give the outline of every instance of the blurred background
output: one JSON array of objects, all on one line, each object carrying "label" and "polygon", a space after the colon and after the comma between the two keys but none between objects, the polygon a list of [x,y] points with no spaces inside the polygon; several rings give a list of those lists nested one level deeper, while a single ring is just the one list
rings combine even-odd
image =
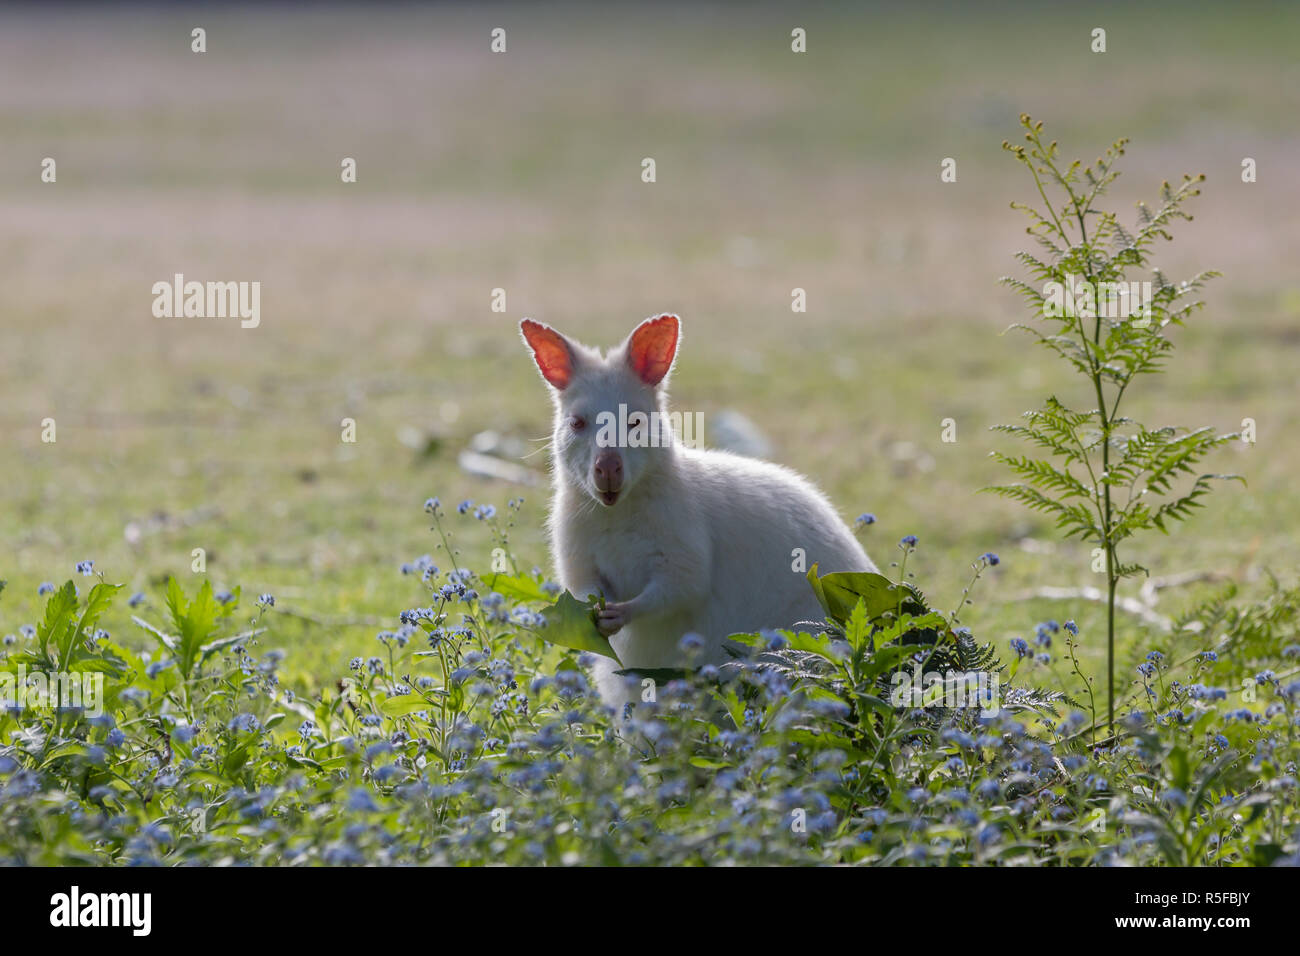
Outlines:
[{"label": "blurred background", "polygon": [[[0,632],[37,619],[39,582],[66,580],[80,559],[150,596],[169,573],[191,582],[192,549],[204,548],[213,585],[278,596],[275,642],[289,649],[288,672],[306,686],[337,671],[423,594],[399,564],[436,547],[421,502],[527,500],[509,535],[522,563],[550,568],[541,531],[547,488],[489,479],[462,466],[471,446],[542,473],[549,425],[550,405],[516,329],[530,315],[593,344],[612,345],[646,315],[676,310],[685,324],[673,395],[680,409],[748,419],[770,444],[770,456],[818,480],[846,517],[875,512],[865,543],[879,564],[893,560],[900,535],[919,535],[918,582],[942,607],[955,603],[979,552],[1003,555],[966,620],[999,645],[1044,618],[1078,617],[1098,654],[1097,609],[1083,601],[1024,600],[1034,588],[1096,586],[1087,548],[1065,543],[1039,519],[976,490],[1006,476],[987,455],[1011,443],[988,432],[1051,393],[1088,408],[1086,392],[1026,338],[1000,332],[1027,313],[999,280],[1028,241],[1011,200],[1036,200],[1031,179],[1001,147],[1023,110],[1044,121],[1066,156],[1090,161],[1119,135],[1132,140],[1107,206],[1125,213],[1186,172],[1207,174],[1204,192],[1156,260],[1169,277],[1220,269],[1165,376],[1144,385],[1130,412],[1153,424],[1211,425],[1228,432],[1255,418],[1259,443],[1225,450],[1210,467],[1246,475],[1249,487],[1225,486],[1193,522],[1130,553],[1162,575],[1204,571],[1258,590],[1269,570],[1291,580],[1300,561],[1296,366],[1300,345],[1300,8],[1290,4],[1158,4],[429,6],[37,6],[0,9],[0,579]],[[261,322],[153,317],[153,282],[186,279],[261,282]],[[487,528],[453,515],[456,543],[471,566],[485,565]],[[1168,615],[1220,584],[1208,582],[1164,593],[1158,611]],[[1241,182],[1242,158],[1257,161],[1258,182]],[[807,313],[791,313],[793,288],[806,289]],[[41,182],[43,158],[57,160],[57,183]],[[1090,52],[1095,27],[1106,29],[1107,53]],[[343,158],[356,159],[357,182],[340,181]],[[956,159],[957,182],[940,182],[943,159]],[[807,53],[791,52],[793,28],[806,30]],[[356,420],[356,443],[340,441],[342,419]],[[206,30],[206,53],[191,52],[193,28]],[[506,53],[490,52],[495,27],[506,30]],[[44,418],[57,421],[57,442],[41,442]],[[941,442],[943,419],[956,420],[957,442]],[[657,182],[641,181],[643,158],[655,159]],[[496,288],[506,290],[506,312],[491,311]]]}]

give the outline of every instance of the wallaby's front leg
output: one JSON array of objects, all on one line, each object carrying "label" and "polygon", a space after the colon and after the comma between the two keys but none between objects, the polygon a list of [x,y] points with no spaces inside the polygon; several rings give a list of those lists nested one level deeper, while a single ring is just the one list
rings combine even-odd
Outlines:
[{"label": "wallaby's front leg", "polygon": [[706,596],[707,588],[691,585],[690,579],[674,581],[665,570],[652,575],[649,581],[640,593],[627,601],[608,603],[597,613],[597,627],[601,634],[608,637],[616,633],[634,618],[656,613]]},{"label": "wallaby's front leg", "polygon": [[628,610],[633,601],[628,602],[608,603],[597,611],[597,627],[602,636],[609,637],[620,631],[630,618],[631,614]]}]

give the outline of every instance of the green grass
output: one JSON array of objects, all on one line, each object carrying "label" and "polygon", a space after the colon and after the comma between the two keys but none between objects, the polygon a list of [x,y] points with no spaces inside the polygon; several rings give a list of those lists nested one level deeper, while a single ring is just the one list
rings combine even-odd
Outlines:
[{"label": "green grass", "polygon": [[[1062,371],[1003,328],[1024,317],[1014,296],[996,283],[1025,239],[1010,200],[1029,198],[1019,168],[1000,148],[1022,110],[1046,120],[1069,154],[1089,158],[1120,134],[1133,140],[1112,202],[1124,208],[1184,172],[1208,174],[1204,195],[1161,263],[1172,277],[1200,268],[1222,269],[1163,383],[1133,403],[1140,419],[1234,430],[1253,416],[1260,440],[1214,464],[1247,476],[1249,487],[1219,491],[1206,513],[1138,556],[1158,574],[1219,571],[1255,590],[1264,569],[1292,578],[1299,561],[1294,353],[1300,286],[1295,278],[1300,12],[1292,7],[928,8],[875,9],[573,8],[558,14],[526,8],[351,11],[9,12],[0,13],[0,253],[7,265],[0,348],[0,556],[5,632],[35,618],[39,582],[65,579],[84,556],[134,591],[189,572],[192,548],[205,547],[213,583],[275,593],[290,677],[305,689],[326,682],[421,594],[397,565],[435,546],[419,507],[425,498],[529,501],[512,536],[519,553],[547,565],[541,527],[546,490],[486,484],[459,471],[455,454],[481,428],[535,440],[548,432],[549,407],[514,327],[527,314],[595,343],[612,344],[645,315],[672,308],[686,325],[673,394],[680,409],[740,409],[773,438],[776,458],[816,478],[846,515],[875,511],[867,548],[884,564],[901,534],[919,535],[918,581],[942,607],[957,599],[970,560],[987,549],[1003,554],[966,621],[1001,646],[1043,617],[1079,618],[1094,667],[1103,654],[1096,606],[1017,599],[1032,587],[1098,585],[1087,554],[1032,518],[975,490],[999,478],[987,426],[1012,419],[1048,390],[1083,401]],[[151,317],[151,283],[180,271],[195,279],[261,280],[263,326]],[[484,563],[486,533],[468,520],[457,541],[470,563]],[[1158,610],[1170,614],[1207,592],[1205,585],[1165,593]],[[131,545],[123,529],[158,512],[174,519]],[[435,453],[419,456],[397,437],[410,428],[438,437]],[[488,30],[507,27],[509,53],[488,54]],[[809,53],[789,53],[791,26],[808,28]],[[1087,52],[1092,27],[1107,28],[1110,53]],[[189,53],[189,29],[206,26],[209,53]],[[358,158],[359,183],[338,182],[342,157]],[[1259,183],[1240,183],[1241,156],[1259,160]],[[39,183],[42,157],[58,159],[58,184]],[[807,289],[809,313],[789,313],[790,289]],[[341,418],[357,419],[359,443],[339,442]],[[939,162],[957,158],[958,183],[939,183]],[[657,158],[658,183],[640,183],[643,156]],[[508,290],[508,313],[488,311],[494,287]],[[39,442],[42,418],[57,419],[57,444]],[[958,442],[940,443],[940,420],[957,419]],[[136,639],[121,612],[109,629]],[[1125,617],[1125,646],[1142,635]]]}]

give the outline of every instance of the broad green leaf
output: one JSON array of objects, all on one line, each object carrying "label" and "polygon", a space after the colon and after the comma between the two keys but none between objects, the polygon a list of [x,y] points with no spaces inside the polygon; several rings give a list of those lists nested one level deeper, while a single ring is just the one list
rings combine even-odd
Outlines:
[{"label": "broad green leaf", "polygon": [[113,596],[122,586],[99,582],[89,592],[86,606],[75,627],[69,630],[64,638],[65,643],[60,649],[60,666],[67,670],[70,666],[73,650],[79,637],[88,629],[92,629],[100,617],[111,603]]},{"label": "broad green leaf", "polygon": [[544,609],[542,613],[547,626],[538,633],[545,642],[575,650],[588,651],[613,659],[621,664],[608,639],[601,635],[595,624],[595,613],[592,607],[580,601],[566,590],[553,605]]},{"label": "broad green leaf", "polygon": [[[182,676],[189,679],[205,644],[215,631],[219,607],[214,597],[210,581],[205,580],[192,601],[187,600],[174,576],[169,578],[164,597],[173,628],[177,632],[172,648],[178,656],[178,663]],[[168,637],[150,626],[141,624],[167,645]]]},{"label": "broad green leaf", "polygon": [[906,613],[923,614],[928,610],[917,592],[909,585],[898,585],[876,572],[833,572],[818,576],[818,565],[814,564],[807,574],[807,578],[821,604],[831,618],[841,623],[846,622],[860,600],[864,602],[867,619],[873,623],[885,614],[900,609]]},{"label": "broad green leaf", "polygon": [[528,602],[549,602],[550,596],[541,588],[541,582],[527,575],[510,575],[502,573],[496,573],[483,578],[487,588],[498,593],[507,598]]},{"label": "broad green leaf", "polygon": [[43,654],[48,654],[49,645],[52,640],[57,650],[60,646],[65,632],[71,625],[71,617],[77,606],[76,586],[70,579],[50,596],[46,603],[44,618],[37,628],[37,637]]},{"label": "broad green leaf", "polygon": [[390,696],[386,698],[378,705],[381,712],[390,716],[404,716],[422,710],[433,710],[435,706],[417,694]]}]

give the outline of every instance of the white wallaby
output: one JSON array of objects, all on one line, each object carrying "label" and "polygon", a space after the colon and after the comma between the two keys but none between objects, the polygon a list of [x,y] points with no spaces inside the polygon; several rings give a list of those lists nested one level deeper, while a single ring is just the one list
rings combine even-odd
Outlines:
[{"label": "white wallaby", "polygon": [[[824,616],[797,558],[822,571],[875,571],[875,566],[825,496],[807,480],[783,466],[723,452],[685,447],[666,426],[646,440],[651,413],[667,423],[667,379],[677,353],[680,329],[679,317],[667,314],[645,320],[620,344],[604,355],[530,319],[520,329],[552,394],[555,408],[552,447],[554,494],[548,529],[560,584],[581,599],[600,593],[607,601],[597,620],[626,669],[681,668],[688,660],[678,644],[690,632],[705,642],[693,663],[723,663],[727,636]],[[594,674],[603,700],[616,707],[640,699],[640,684],[617,675],[618,663],[601,657]],[[631,423],[626,429],[608,428],[609,421]]]}]

